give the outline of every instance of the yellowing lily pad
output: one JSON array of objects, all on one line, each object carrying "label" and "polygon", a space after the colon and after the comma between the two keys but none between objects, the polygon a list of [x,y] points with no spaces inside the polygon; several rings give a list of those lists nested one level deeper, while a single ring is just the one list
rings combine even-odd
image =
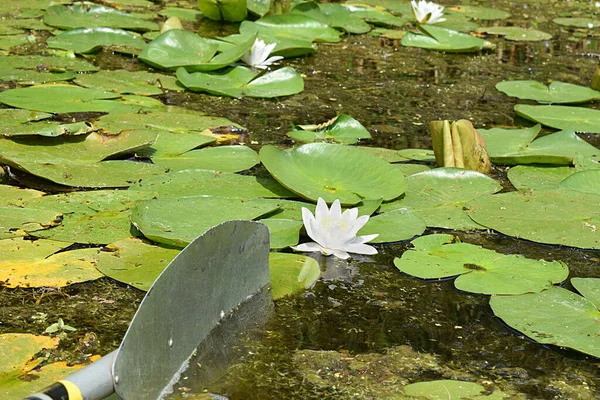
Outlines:
[{"label": "yellowing lily pad", "polygon": [[225,221],[238,219],[245,220],[254,219],[278,209],[277,201],[264,199],[242,200],[226,198],[202,196],[195,196],[163,200],[150,200],[137,206],[133,210],[131,220],[144,236],[153,241],[171,246],[183,248],[199,235],[214,226]]},{"label": "yellowing lily pad", "polygon": [[276,300],[292,293],[302,291],[312,286],[319,277],[321,272],[320,268],[316,260],[310,257],[301,255],[281,253],[270,253],[269,262],[272,291],[272,298]]},{"label": "yellowing lily pad", "polygon": [[165,248],[149,244],[137,238],[127,238],[110,244],[99,251],[97,257],[96,268],[103,274],[121,282],[128,284],[141,290],[147,291],[161,273],[175,257],[180,251],[176,249]]},{"label": "yellowing lily pad", "polygon": [[29,208],[11,207],[0,207],[0,239],[2,239],[31,234],[59,225],[62,219],[62,214],[58,212],[50,210],[41,210]]},{"label": "yellowing lily pad", "polygon": [[34,355],[45,348],[54,348],[58,345],[59,339],[23,333],[5,333],[0,336],[0,393],[2,393],[4,386],[8,382],[3,379],[8,375],[14,379],[19,375],[28,371],[26,364],[31,360]]},{"label": "yellowing lily pad", "polygon": [[305,145],[285,151],[272,146],[264,146],[260,151],[260,158],[262,162],[274,178],[287,188],[297,193],[304,198],[315,201],[320,197],[330,202],[340,198],[341,204],[352,205],[359,203],[363,198],[372,199],[383,198],[384,201],[392,200],[404,193],[407,185],[405,177],[397,172],[396,168],[385,161],[349,146],[321,143],[314,143]]},{"label": "yellowing lily pad", "polygon": [[526,293],[539,292],[565,280],[570,272],[563,262],[547,262],[542,260],[538,261],[525,258],[519,255],[505,255],[486,249],[466,243],[445,243],[447,235],[443,235],[439,243],[430,238],[424,239],[419,238],[414,240],[415,249],[404,252],[401,258],[396,258],[393,263],[402,272],[424,279],[437,279],[456,276],[455,287],[460,290],[476,293],[512,295]]},{"label": "yellowing lily pad", "polygon": [[31,189],[23,189],[16,186],[4,185],[0,185],[0,206],[5,207],[14,206],[21,207],[29,200],[38,198],[42,197],[46,193]]}]

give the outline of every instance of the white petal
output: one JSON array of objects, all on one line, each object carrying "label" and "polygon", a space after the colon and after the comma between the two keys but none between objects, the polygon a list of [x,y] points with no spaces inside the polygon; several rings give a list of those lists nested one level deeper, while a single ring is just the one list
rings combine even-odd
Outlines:
[{"label": "white petal", "polygon": [[273,56],[269,58],[261,63],[261,65],[265,66],[265,67],[270,65],[284,58],[285,57],[279,56]]},{"label": "white petal", "polygon": [[350,232],[352,235],[356,235],[358,231],[364,227],[370,218],[369,215],[364,215],[356,219],[353,224]]},{"label": "white petal", "polygon": [[366,243],[378,237],[380,235],[378,234],[373,234],[369,235],[365,235],[356,237],[360,239],[360,243]]},{"label": "white petal", "polygon": [[349,258],[350,256],[346,251],[340,250],[334,250],[333,253],[337,258],[344,259],[344,260]]},{"label": "white petal", "polygon": [[310,237],[314,240],[315,240],[313,236],[314,234],[313,229],[313,225],[312,224],[315,218],[314,217],[310,210],[304,207],[302,207],[302,217],[305,228],[308,235]]},{"label": "white petal", "polygon": [[301,244],[300,244],[296,246],[292,246],[291,248],[297,251],[308,252],[321,252],[323,251],[323,247],[318,244],[314,242],[309,242]]},{"label": "white petal", "polygon": [[377,250],[373,247],[369,245],[365,244],[352,244],[343,249],[351,253],[369,255],[377,254]]},{"label": "white petal", "polygon": [[336,199],[333,203],[330,210],[330,214],[329,214],[332,221],[340,221],[342,217],[342,213],[341,206],[339,199]]},{"label": "white petal", "polygon": [[324,221],[328,220],[329,212],[329,210],[325,201],[325,200],[320,197],[319,196],[317,203],[317,205],[315,211],[315,218],[320,224]]}]

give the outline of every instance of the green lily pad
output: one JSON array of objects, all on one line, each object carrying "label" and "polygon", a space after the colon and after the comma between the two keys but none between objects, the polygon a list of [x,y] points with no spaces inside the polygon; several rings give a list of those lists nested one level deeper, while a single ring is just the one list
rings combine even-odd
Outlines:
[{"label": "green lily pad", "polygon": [[175,157],[154,157],[153,162],[168,169],[173,172],[190,169],[201,169],[225,172],[237,172],[249,169],[259,163],[259,157],[257,153],[249,147],[237,145],[235,146],[220,146],[191,151]]},{"label": "green lily pad", "polygon": [[[439,22],[435,24],[436,27],[450,30],[455,31],[466,33],[476,30],[479,26],[478,24],[472,21],[466,16],[463,13],[455,12],[447,8],[446,8],[444,13],[444,17],[446,21]],[[412,14],[412,10],[410,13]]]},{"label": "green lily pad", "polygon": [[271,253],[269,257],[269,262],[272,291],[272,298],[276,300],[292,293],[303,291],[311,287],[319,277],[321,272],[319,265],[315,259],[303,255],[280,253]]},{"label": "green lily pad", "polygon": [[149,96],[162,94],[164,90],[182,91],[184,89],[176,84],[176,77],[144,71],[131,72],[124,70],[111,70],[109,71],[101,71],[91,74],[78,74],[74,82],[83,87],[125,94],[133,94]]},{"label": "green lily pad", "polygon": [[271,54],[286,57],[295,57],[304,55],[314,53],[316,49],[312,42],[309,38],[299,38],[289,35],[289,32],[278,31],[276,30],[272,32],[261,28],[261,26],[252,21],[247,20],[242,22],[239,35],[231,35],[224,38],[222,40],[234,43],[240,43],[250,36],[255,36],[266,43],[276,43],[276,46]]},{"label": "green lily pad", "polygon": [[173,29],[165,32],[151,42],[139,55],[139,59],[153,67],[172,70],[182,67],[189,71],[209,71],[223,68],[239,60],[250,48],[254,42],[255,37],[249,37],[243,42],[218,53],[220,49],[219,45],[215,40],[203,38],[191,32],[185,30]]},{"label": "green lily pad", "polygon": [[22,207],[26,201],[42,197],[46,193],[31,189],[23,189],[16,186],[4,185],[0,184],[0,207],[9,207],[11,206]]},{"label": "green lily pad", "polygon": [[183,68],[177,69],[177,77],[183,86],[190,90],[225,96],[236,97],[270,98],[290,95],[302,92],[304,88],[303,78],[291,67],[281,68],[263,75],[243,66],[238,66],[221,73],[208,73],[198,72],[190,74]]},{"label": "green lily pad", "polygon": [[29,234],[33,235],[37,232],[59,225],[63,217],[61,213],[54,210],[40,210],[32,208],[6,207],[0,207],[0,239],[13,238],[11,237],[25,236]]},{"label": "green lily pad", "polygon": [[274,36],[291,37],[312,42],[339,42],[341,33],[335,29],[324,23],[304,15],[291,13],[289,14],[277,14],[264,17],[254,22],[256,29],[259,34],[265,34],[269,36]]},{"label": "green lily pad", "polygon": [[542,243],[559,244],[576,247],[599,249],[600,245],[600,217],[593,205],[600,204],[600,195],[585,193],[569,190],[558,189],[551,190],[518,191],[478,197],[466,205],[467,212],[474,221],[488,228],[496,230],[507,235]]},{"label": "green lily pad", "polygon": [[403,389],[403,393],[410,398],[429,399],[450,399],[497,400],[511,397],[511,396],[496,389],[492,394],[482,394],[487,390],[482,386],[473,382],[449,380],[435,380],[437,381],[420,382],[407,385]]},{"label": "green lily pad", "polygon": [[588,87],[557,81],[552,81],[548,87],[542,83],[532,80],[515,80],[513,81],[503,81],[496,84],[496,89],[510,96],[522,99],[534,100],[540,103],[580,103],[600,99],[600,92]]},{"label": "green lily pad", "polygon": [[579,107],[565,106],[534,106],[518,104],[514,107],[515,113],[522,117],[554,128],[581,132],[600,133],[600,110]]},{"label": "green lily pad", "polygon": [[283,219],[272,218],[266,219],[259,220],[269,228],[270,238],[270,245],[271,249],[281,249],[299,244],[299,236],[300,230],[303,226],[302,221]]},{"label": "green lily pad", "polygon": [[302,197],[314,201],[321,197],[329,202],[339,199],[343,205],[353,205],[359,203],[363,198],[372,199],[383,198],[384,201],[392,200],[404,193],[407,185],[406,178],[398,173],[394,166],[380,159],[349,146],[321,143],[315,143],[301,146],[287,151],[281,150],[274,146],[264,146],[260,151],[260,158],[262,162],[274,178],[287,188],[297,193]]},{"label": "green lily pad", "polygon": [[131,237],[131,226],[130,219],[131,211],[139,202],[151,199],[153,193],[134,191],[98,190],[67,193],[47,196],[27,201],[26,206],[39,209],[59,211],[63,213],[62,225],[50,229],[32,234],[36,236],[71,243],[81,243],[104,244]]},{"label": "green lily pad", "polygon": [[171,7],[167,7],[158,12],[158,14],[167,17],[167,18],[172,17],[176,17],[183,21],[197,21],[203,14],[197,10],[185,8]]},{"label": "green lily pad", "polygon": [[504,36],[507,40],[518,41],[539,41],[550,40],[552,37],[552,35],[548,33],[534,29],[529,29],[517,27],[482,27],[475,30],[478,32],[485,33],[493,35],[497,35]]},{"label": "green lily pad", "polygon": [[549,164],[568,165],[573,164],[574,157],[578,154],[584,156],[600,156],[600,149],[596,148],[577,136],[573,131],[561,131],[533,140],[540,131],[540,125],[525,129],[507,129],[495,128],[487,130],[479,130],[486,143],[489,155],[494,163],[511,165],[518,164]]},{"label": "green lily pad", "polygon": [[298,141],[304,142],[327,141],[332,141],[344,144],[355,144],[361,139],[371,139],[371,134],[357,120],[345,114],[341,114],[336,117],[324,123],[317,125],[301,125],[297,126],[291,131],[286,134]]},{"label": "green lily pad", "polygon": [[347,8],[339,4],[331,4],[329,8],[312,1],[297,3],[292,9],[292,13],[294,13],[307,16],[335,28],[341,29],[349,33],[360,34],[369,32],[372,27],[360,17],[354,14]]},{"label": "green lily pad", "polygon": [[575,172],[574,168],[566,166],[540,165],[518,165],[508,170],[507,177],[516,189],[521,190],[530,190],[557,189],[560,183]]},{"label": "green lily pad", "polygon": [[377,157],[390,163],[404,162],[410,160],[409,158],[403,156],[396,150],[378,147],[372,147],[358,146],[357,149],[373,156]]},{"label": "green lily pad", "polygon": [[600,27],[600,21],[591,18],[573,17],[564,17],[560,18],[553,18],[553,22],[559,25],[566,26],[581,28],[594,29],[592,28]]},{"label": "green lily pad", "polygon": [[81,122],[70,124],[61,124],[57,122],[45,121],[44,120],[53,116],[50,114],[17,109],[0,109],[0,136],[10,137],[11,136],[23,136],[32,135],[49,136],[53,137],[63,135],[79,135],[89,133],[95,129],[90,123],[85,122]]},{"label": "green lily pad", "polygon": [[409,148],[407,149],[402,149],[397,151],[399,155],[406,158],[410,160],[419,161],[431,162],[435,162],[435,156],[433,150],[425,149],[413,149]]},{"label": "green lily pad", "polygon": [[53,48],[67,50],[83,54],[95,52],[101,48],[109,46],[116,51],[129,54],[138,54],[148,45],[139,34],[134,34],[121,29],[102,27],[96,27],[94,28],[79,28],[66,31],[59,34],[56,37],[47,39],[47,44],[49,48]]},{"label": "green lily pad", "polygon": [[474,6],[464,5],[459,5],[457,6],[453,6],[448,9],[460,13],[464,13],[465,16],[473,19],[486,20],[496,20],[507,19],[512,15],[508,12],[503,10],[493,8],[485,7]]},{"label": "green lily pad", "polygon": [[589,301],[594,304],[596,308],[600,310],[600,279],[596,278],[572,278],[571,283],[576,290]]},{"label": "green lily pad", "polygon": [[36,86],[25,88],[10,89],[0,93],[0,102],[13,107],[31,110],[59,113],[80,112],[107,112],[116,107],[119,103],[102,101],[104,100],[117,99],[120,95],[106,91],[83,88],[77,86],[67,85],[49,85],[47,86]]},{"label": "green lily pad", "polygon": [[559,184],[560,188],[594,194],[600,195],[600,169],[594,169],[590,170],[584,170],[568,176]]},{"label": "green lily pad", "polygon": [[573,160],[573,164],[574,164],[577,172],[588,170],[596,169],[600,169],[600,156],[592,155],[582,155],[576,154]]},{"label": "green lily pad", "polygon": [[187,170],[160,176],[152,179],[144,180],[132,186],[130,190],[150,191],[161,199],[203,195],[241,199],[266,198],[284,198],[297,197],[294,193],[290,192],[273,179],[269,177],[258,177],[203,170]]},{"label": "green lily pad", "polygon": [[157,160],[162,158],[169,159],[203,146],[215,142],[217,138],[197,132],[185,132],[187,133],[163,131],[159,133],[157,141],[149,147],[135,153],[141,157],[149,157]]},{"label": "green lily pad", "polygon": [[411,32],[407,32],[402,39],[401,44],[408,47],[416,47],[439,51],[454,52],[477,52],[483,49],[486,44],[485,40],[460,32],[431,25],[419,25],[420,33]]},{"label": "green lily pad", "polygon": [[600,319],[600,311],[594,303],[598,298],[585,289],[592,289],[595,293],[600,286],[598,279],[589,278],[573,281],[574,285],[584,283],[583,295],[591,295],[592,299],[589,300],[570,291],[559,287],[553,287],[540,293],[528,294],[521,296],[495,296],[491,298],[490,305],[494,313],[512,328],[521,332],[539,343],[568,347],[596,357],[600,357],[600,335],[598,327]]},{"label": "green lily pad", "polygon": [[67,71],[76,72],[86,72],[97,71],[100,69],[87,61],[76,58],[70,58],[51,56],[27,55],[28,56],[11,55],[2,57],[2,63],[0,66],[0,70],[2,74],[8,71],[18,69],[42,71],[50,71],[63,72]]},{"label": "green lily pad", "polygon": [[147,291],[162,272],[181,250],[175,249],[165,248],[149,244],[140,239],[131,237],[111,243],[99,251],[96,257],[96,268],[103,274],[120,282],[122,282],[141,290]]},{"label": "green lily pad", "polygon": [[244,200],[216,197],[194,196],[163,200],[150,200],[138,206],[133,210],[131,220],[144,236],[153,241],[171,246],[183,248],[195,238],[213,226],[228,220],[237,219],[245,220],[254,219],[278,209],[277,200],[258,199]]},{"label": "green lily pad", "polygon": [[[547,262],[542,260],[538,261],[525,258],[519,255],[505,255],[477,246],[466,243],[435,244],[431,239],[427,239],[427,244],[404,252],[401,258],[395,258],[394,264],[402,272],[424,279],[438,279],[456,276],[455,285],[457,289],[473,293],[513,295],[526,293],[539,292],[567,279],[569,272],[568,267],[562,262]],[[448,235],[443,235],[441,239],[445,242]]]},{"label": "green lily pad", "polygon": [[204,16],[215,21],[231,21],[236,22],[246,19],[247,13],[246,0],[198,0],[198,7]]},{"label": "green lily pad", "polygon": [[0,36],[0,50],[9,50],[14,47],[30,43],[35,43],[36,41],[35,36],[28,34],[22,34],[20,35]]},{"label": "green lily pad", "polygon": [[44,23],[51,26],[66,30],[77,28],[85,28],[100,27],[119,28],[142,32],[155,30],[159,29],[158,24],[139,18],[135,15],[104,6],[82,3],[78,4],[76,3],[68,6],[58,5],[49,7],[44,14]]},{"label": "green lily pad", "polygon": [[401,208],[405,208],[422,218],[428,227],[438,227],[452,229],[482,229],[481,225],[473,222],[463,210],[464,204],[479,196],[496,192],[503,188],[496,181],[483,174],[473,171],[454,168],[439,168],[408,176],[408,188],[404,197],[398,200],[380,205],[380,212],[386,212]]},{"label": "green lily pad", "polygon": [[68,81],[74,79],[77,75],[73,72],[44,72],[28,70],[16,70],[4,71],[2,67],[0,67],[0,80],[17,82],[23,85],[29,85],[42,84],[54,82]]},{"label": "green lily pad", "polygon": [[415,236],[422,234],[426,228],[425,222],[420,217],[405,209],[399,209],[372,216],[367,223],[356,235],[366,235],[377,234],[380,235],[368,243],[383,243],[394,242],[411,239]]}]

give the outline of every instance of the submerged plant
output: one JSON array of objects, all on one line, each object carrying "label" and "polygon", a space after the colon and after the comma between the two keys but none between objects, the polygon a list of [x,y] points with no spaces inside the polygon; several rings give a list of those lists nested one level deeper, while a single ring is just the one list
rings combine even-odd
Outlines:
[{"label": "submerged plant", "polygon": [[319,196],[314,216],[308,208],[302,207],[303,222],[308,236],[315,241],[301,244],[292,248],[298,251],[315,252],[319,251],[327,256],[332,254],[341,259],[346,259],[350,257],[348,253],[363,254],[369,255],[378,253],[375,248],[365,243],[376,238],[378,234],[362,236],[356,236],[357,232],[369,221],[369,215],[358,216],[358,208],[347,209],[342,213],[340,201],[336,199],[329,210],[325,201]]},{"label": "submerged plant", "polygon": [[443,17],[443,13],[444,7],[433,2],[429,2],[425,0],[419,0],[418,4],[415,0],[412,0],[411,3],[412,12],[416,19],[419,24],[433,24],[447,20]]},{"label": "submerged plant", "polygon": [[245,63],[254,69],[265,69],[275,62],[280,60],[285,57],[279,56],[275,56],[269,57],[270,54],[276,46],[276,43],[271,43],[267,44],[262,40],[256,39],[252,46],[244,55],[242,59]]}]

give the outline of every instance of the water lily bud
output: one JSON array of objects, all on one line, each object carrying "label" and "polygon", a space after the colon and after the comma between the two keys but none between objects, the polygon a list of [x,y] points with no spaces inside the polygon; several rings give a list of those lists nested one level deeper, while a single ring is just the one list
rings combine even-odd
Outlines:
[{"label": "water lily bud", "polygon": [[431,121],[430,128],[434,153],[438,166],[445,167],[452,167],[469,169],[485,173],[491,172],[491,163],[485,145],[484,139],[468,120],[462,120],[450,122],[446,120],[444,121]]},{"label": "water lily bud", "polygon": [[162,33],[163,33],[169,30],[176,29],[182,30],[184,29],[180,19],[178,17],[174,16],[169,18],[168,18],[163,25],[160,31]]}]

